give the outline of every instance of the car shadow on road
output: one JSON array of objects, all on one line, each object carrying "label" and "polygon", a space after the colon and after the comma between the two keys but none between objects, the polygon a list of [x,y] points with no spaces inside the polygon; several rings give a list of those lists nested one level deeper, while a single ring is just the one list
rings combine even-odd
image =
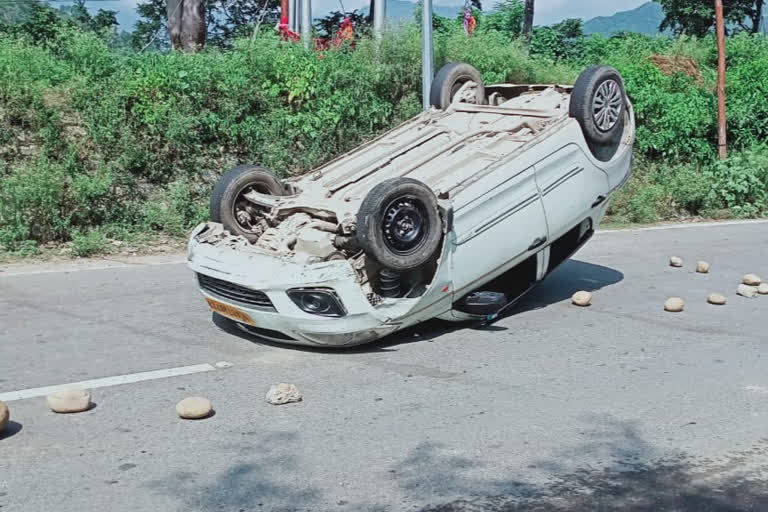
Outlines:
[{"label": "car shadow on road", "polygon": [[[254,343],[298,351],[339,354],[382,352],[396,350],[397,346],[419,342],[432,342],[446,334],[460,330],[491,331],[503,331],[507,328],[495,323],[489,324],[485,322],[467,322],[457,323],[433,319],[408,328],[371,343],[351,347],[329,348],[290,345],[274,342],[245,332],[227,320],[214,314],[213,321],[217,326],[226,332]],[[570,298],[577,291],[583,290],[592,292],[619,282],[625,277],[621,272],[607,267],[577,260],[568,260],[523,298],[503,316],[497,320],[528,311],[543,308]]]},{"label": "car shadow on road", "polygon": [[[602,511],[651,512],[662,511],[727,512],[768,510],[768,480],[762,477],[768,466],[764,456],[768,451],[768,439],[763,439],[747,450],[704,459],[691,456],[683,452],[662,453],[643,438],[637,422],[618,420],[607,415],[592,415],[587,421],[591,425],[580,433],[583,440],[504,474],[489,469],[484,458],[469,458],[455,454],[460,447],[425,441],[412,449],[406,458],[391,470],[399,488],[406,497],[405,502],[434,503],[420,508],[419,512],[500,512],[537,511],[580,512]],[[590,456],[600,461],[593,465],[583,462]]]},{"label": "car shadow on road", "polygon": [[6,427],[0,434],[0,441],[11,437],[15,435],[22,430],[23,426],[19,423],[11,420]]},{"label": "car shadow on road", "polygon": [[570,299],[575,292],[580,291],[593,292],[618,283],[624,279],[623,273],[615,269],[578,260],[569,260],[564,263],[545,279],[517,304],[511,314],[516,314],[532,310],[541,309],[562,301]]}]

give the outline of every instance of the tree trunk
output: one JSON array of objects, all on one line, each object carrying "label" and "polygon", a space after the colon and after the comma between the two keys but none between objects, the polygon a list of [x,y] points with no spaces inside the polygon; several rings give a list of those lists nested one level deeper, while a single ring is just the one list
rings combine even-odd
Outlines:
[{"label": "tree trunk", "polygon": [[181,41],[182,11],[182,2],[185,0],[167,0],[167,9],[166,13],[167,21],[167,27],[172,48],[176,50],[180,50],[182,46]]},{"label": "tree trunk", "polygon": [[755,34],[760,33],[760,25],[761,25],[763,9],[765,2],[764,0],[755,0],[755,7],[751,17],[752,19],[752,25],[751,32]]},{"label": "tree trunk", "polygon": [[525,0],[525,5],[523,27],[523,36],[526,41],[529,41],[532,33],[534,17],[534,0]]},{"label": "tree trunk", "polygon": [[167,7],[168,32],[173,49],[192,52],[200,51],[205,44],[207,30],[204,0],[168,0]]}]

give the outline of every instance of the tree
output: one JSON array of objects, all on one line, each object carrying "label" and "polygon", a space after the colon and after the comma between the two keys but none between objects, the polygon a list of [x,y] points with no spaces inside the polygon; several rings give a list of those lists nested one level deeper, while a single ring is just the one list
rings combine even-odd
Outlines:
[{"label": "tree", "polygon": [[172,47],[177,50],[192,51],[199,51],[205,45],[207,29],[204,0],[168,0],[166,8],[167,16],[167,27]]},{"label": "tree", "polygon": [[583,22],[581,19],[567,19],[551,26],[537,27],[533,33],[530,44],[530,52],[535,55],[540,55],[548,57],[554,60],[567,59],[574,59],[583,54],[584,45]]},{"label": "tree", "polygon": [[[280,0],[205,0],[205,24],[208,44],[223,47],[229,46],[234,38],[248,34],[254,25],[261,21],[264,26],[273,26],[279,20]],[[140,20],[136,23],[131,42],[135,48],[142,48],[149,44],[156,48],[166,48],[172,43],[166,23],[169,12],[164,0],[145,0],[136,5]]]},{"label": "tree", "polygon": [[139,20],[135,24],[133,32],[131,34],[131,41],[134,48],[138,50],[150,46],[156,49],[167,47],[169,43],[165,22],[166,16],[165,0],[148,0],[143,2],[139,2],[136,9],[139,16]]},{"label": "tree", "polygon": [[65,17],[71,20],[82,30],[95,32],[101,34],[105,34],[110,32],[119,25],[116,17],[117,11],[100,9],[97,12],[95,16],[92,16],[87,9],[85,0],[75,0],[72,6],[63,6],[59,7],[59,13]]},{"label": "tree", "polygon": [[0,10],[0,23],[12,25],[24,22],[29,16],[34,4],[39,3],[34,0],[20,0],[2,4],[2,10]]},{"label": "tree", "polygon": [[[713,29],[715,22],[714,2],[710,0],[659,0],[665,10],[665,17],[660,26],[661,31],[669,29],[676,34],[686,34],[701,37],[707,34]],[[759,32],[765,0],[728,0],[724,5],[724,14],[727,25],[755,33]]]},{"label": "tree", "polygon": [[525,4],[523,26],[523,35],[526,40],[530,40],[531,35],[533,28],[535,6],[534,4],[534,0],[525,0]]},{"label": "tree", "polygon": [[522,0],[502,0],[495,4],[493,12],[484,16],[480,25],[482,30],[494,30],[502,33],[511,39],[517,39],[522,33],[525,7]]}]

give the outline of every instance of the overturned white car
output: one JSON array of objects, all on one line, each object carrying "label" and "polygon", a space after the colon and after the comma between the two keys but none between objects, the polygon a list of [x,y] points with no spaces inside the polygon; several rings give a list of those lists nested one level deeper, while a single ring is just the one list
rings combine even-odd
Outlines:
[{"label": "overturned white car", "polygon": [[574,86],[499,84],[485,87],[478,72],[467,64],[451,63],[439,70],[432,88],[432,109],[347,154],[303,176],[283,181],[264,168],[248,165],[232,169],[216,184],[211,201],[211,222],[199,225],[192,234],[188,251],[189,267],[197,274],[200,290],[215,314],[230,319],[248,332],[277,342],[321,346],[347,346],[368,342],[434,317],[456,321],[493,318],[502,313],[584,244],[602,219],[609,197],[630,177],[635,129],[633,112],[618,71],[601,65],[584,71]]}]

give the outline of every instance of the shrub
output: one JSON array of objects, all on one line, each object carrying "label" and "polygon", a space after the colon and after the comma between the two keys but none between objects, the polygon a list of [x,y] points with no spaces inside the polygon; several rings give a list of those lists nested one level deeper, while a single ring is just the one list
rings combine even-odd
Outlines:
[{"label": "shrub", "polygon": [[90,230],[86,232],[74,232],[72,238],[72,252],[74,256],[85,257],[101,252],[107,244],[106,236],[100,230]]},{"label": "shrub", "polygon": [[[346,48],[310,53],[265,31],[255,40],[236,40],[229,49],[212,48],[198,54],[146,52],[133,54],[103,37],[51,19],[44,25],[0,31],[0,243],[6,251],[29,251],[30,244],[73,240],[84,253],[99,245],[102,236],[127,238],[148,230],[180,235],[205,217],[209,190],[218,176],[237,163],[258,162],[286,176],[306,172],[420,112],[421,106],[421,47],[419,27],[411,23],[388,35],[378,44],[369,38],[359,38],[353,52]],[[543,30],[531,54],[515,37],[520,3],[510,0],[508,17],[481,16],[474,36],[468,38],[457,21],[445,18],[435,36],[435,68],[449,61],[466,61],[478,68],[486,82],[571,83],[586,65],[610,64],[622,71],[636,113],[638,170],[628,187],[612,202],[611,215],[627,222],[644,222],[729,208],[740,217],[766,213],[766,150],[758,144],[768,136],[768,38],[742,34],[729,39],[728,110],[732,159],[715,165],[716,117],[714,39],[652,37],[624,34],[612,38],[580,36],[574,22],[551,27],[555,48]],[[649,58],[658,54],[687,57],[695,60],[700,74],[694,77],[659,69]],[[36,14],[41,20],[50,14],[43,9]]]},{"label": "shrub", "polygon": [[705,178],[709,181],[711,188],[707,199],[714,204],[731,209],[736,217],[754,217],[768,213],[768,146],[757,146],[748,150],[732,154],[727,160],[718,162],[710,167],[705,174]]}]

